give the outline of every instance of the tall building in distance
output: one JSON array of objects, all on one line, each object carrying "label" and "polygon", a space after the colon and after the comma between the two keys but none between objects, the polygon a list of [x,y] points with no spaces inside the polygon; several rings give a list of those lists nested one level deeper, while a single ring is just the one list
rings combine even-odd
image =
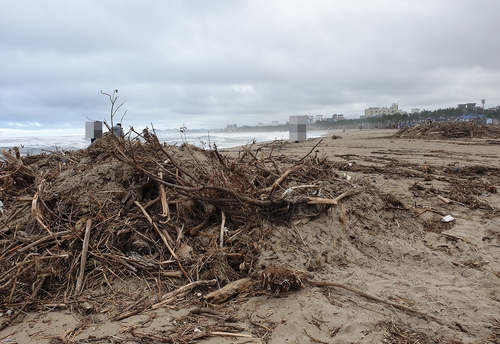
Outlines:
[{"label": "tall building in distance", "polygon": [[399,108],[398,107],[398,103],[393,103],[389,108],[385,107],[371,107],[367,109],[365,109],[365,118],[369,118],[373,116],[391,115],[400,112]]}]

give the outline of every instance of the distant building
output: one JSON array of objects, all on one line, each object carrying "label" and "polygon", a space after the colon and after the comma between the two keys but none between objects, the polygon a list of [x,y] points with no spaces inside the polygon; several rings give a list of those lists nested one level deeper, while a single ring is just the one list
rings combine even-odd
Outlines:
[{"label": "distant building", "polygon": [[462,109],[462,110],[464,114],[469,113],[475,111],[476,107],[476,103],[466,103],[462,104],[458,104],[457,108]]},{"label": "distant building", "polygon": [[339,121],[340,119],[340,121],[345,119],[343,114],[333,114],[332,116],[334,121]]},{"label": "distant building", "polygon": [[316,115],[315,117],[315,121],[317,122],[319,121],[323,121],[323,115]]},{"label": "distant building", "polygon": [[237,124],[227,124],[225,129],[223,130],[232,131],[236,131],[237,128]]},{"label": "distant building", "polygon": [[483,124],[483,125],[487,123],[487,121],[486,117],[482,114],[465,114],[467,115],[463,115],[457,118],[457,121],[462,122],[473,122],[479,124]]},{"label": "distant building", "polygon": [[411,110],[411,114],[420,114],[421,112],[422,111],[418,108],[412,108]]},{"label": "distant building", "polygon": [[385,107],[371,107],[367,109],[365,109],[365,118],[369,118],[373,116],[391,115],[397,113],[401,112],[400,111],[398,107],[398,103],[393,103],[389,108]]},{"label": "distant building", "polygon": [[269,123],[260,122],[256,125],[260,127],[269,126],[279,126],[279,122],[277,121],[273,121]]}]

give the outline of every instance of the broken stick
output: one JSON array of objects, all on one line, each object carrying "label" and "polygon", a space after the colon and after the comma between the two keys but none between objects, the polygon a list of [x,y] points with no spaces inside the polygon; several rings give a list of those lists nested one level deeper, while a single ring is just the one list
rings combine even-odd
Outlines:
[{"label": "broken stick", "polygon": [[192,290],[197,287],[202,286],[208,285],[217,283],[215,279],[211,280],[204,280],[192,282],[173,291],[163,295],[160,302],[153,304],[151,308],[156,309],[173,302],[179,298],[184,296],[188,294]]},{"label": "broken stick", "polygon": [[79,276],[78,277],[75,289],[75,295],[76,295],[80,294],[83,282],[84,275],[88,249],[89,244],[90,236],[92,221],[91,219],[88,219],[86,223],[86,227],[83,245],[81,257]]},{"label": "broken stick", "polygon": [[315,286],[322,287],[328,287],[328,286],[341,288],[349,291],[364,297],[371,300],[385,304],[406,312],[410,313],[415,314],[421,317],[431,319],[442,325],[446,324],[441,320],[433,316],[426,313],[415,310],[400,304],[394,303],[369,294],[349,286],[339,283],[334,282],[312,281],[309,282]]},{"label": "broken stick", "polygon": [[220,238],[220,248],[224,247],[223,246],[224,238],[224,233],[226,217],[224,211],[221,211],[222,221],[221,221]]},{"label": "broken stick", "polygon": [[[165,190],[164,185],[160,183],[158,183],[160,198],[162,206],[163,213],[159,216],[165,217],[168,219],[165,221],[169,221],[170,219],[169,209]],[[158,177],[163,180],[163,177],[162,172],[158,172]]]},{"label": "broken stick", "polygon": [[188,281],[191,281],[191,279],[187,273],[184,269],[181,263],[179,258],[172,248],[167,239],[166,235],[168,235],[168,234],[165,230],[165,234],[160,230],[156,224],[151,218],[145,209],[141,206],[139,202],[135,201],[134,202],[141,210],[148,220],[148,221],[154,228],[159,235],[162,240],[172,256],[177,262],[179,268]]}]

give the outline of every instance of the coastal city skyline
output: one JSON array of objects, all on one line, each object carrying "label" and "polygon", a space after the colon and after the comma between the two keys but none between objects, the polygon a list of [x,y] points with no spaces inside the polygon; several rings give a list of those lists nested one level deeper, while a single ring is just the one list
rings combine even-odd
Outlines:
[{"label": "coastal city skyline", "polygon": [[[393,103],[389,106],[376,106],[367,108],[364,110],[364,114],[357,117],[348,118],[341,113],[336,113],[327,115],[321,114],[306,114],[307,120],[309,124],[324,121],[331,121],[335,122],[347,120],[357,119],[361,120],[389,115],[401,114],[402,115],[412,115],[419,114],[426,111],[447,110],[445,109],[437,109],[429,110],[417,108],[413,108],[409,111],[400,108],[398,103]],[[446,108],[451,109],[455,108],[460,109],[465,114],[473,114],[485,110],[486,99],[482,98],[480,107],[476,102],[461,103],[454,107]],[[263,127],[285,125],[289,122],[281,122],[277,120],[272,120],[268,122],[260,122],[254,125],[242,125],[244,126]],[[235,130],[238,126],[237,122],[231,124],[227,124],[225,128],[227,130]]]}]

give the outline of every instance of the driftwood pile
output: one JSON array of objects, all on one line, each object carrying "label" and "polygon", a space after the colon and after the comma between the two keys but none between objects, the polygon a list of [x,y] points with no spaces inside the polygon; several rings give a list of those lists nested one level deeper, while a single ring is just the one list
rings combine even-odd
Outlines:
[{"label": "driftwood pile", "polygon": [[[336,171],[331,163],[311,152],[299,160],[275,154],[273,143],[255,148],[253,142],[242,148],[238,157],[230,158],[220,153],[217,149],[203,150],[190,145],[172,146],[162,144],[155,138],[119,139],[111,135],[107,135],[84,150],[73,152],[58,152],[22,157],[11,151],[3,151],[3,159],[0,163],[0,198],[5,208],[0,218],[0,300],[3,309],[35,310],[45,307],[68,306],[85,313],[103,311],[103,300],[131,297],[123,288],[158,290],[157,300],[145,302],[141,307],[159,307],[197,288],[212,289],[256,275],[261,287],[276,293],[299,287],[302,282],[296,277],[280,280],[284,272],[267,270],[263,277],[257,262],[261,242],[273,229],[273,225],[285,225],[296,218],[319,216],[343,198],[359,192],[353,184],[336,180]],[[120,320],[128,310],[118,306],[113,311]]]},{"label": "driftwood pile", "polygon": [[[357,157],[353,155],[341,156],[353,162],[337,161],[331,165],[340,171],[362,173],[369,175],[382,175],[396,179],[411,179],[428,181],[437,180],[446,182],[446,187],[438,189],[434,186],[428,187],[418,180],[409,189],[415,197],[438,197],[441,202],[458,204],[473,209],[479,209],[487,211],[496,211],[486,198],[490,195],[498,192],[496,185],[500,185],[500,169],[495,167],[475,166],[458,167],[454,166],[432,166],[415,164],[393,159],[383,159],[388,162],[384,166],[359,164],[354,161]],[[387,204],[395,206],[404,207],[399,200],[386,200]],[[368,157],[363,159],[371,163],[375,159]],[[379,195],[383,198],[392,196],[388,195]]]},{"label": "driftwood pile", "polygon": [[402,128],[392,136],[395,138],[420,139],[442,139],[465,138],[474,138],[498,140],[500,137],[500,127],[491,125],[482,125],[471,122],[462,122],[455,121],[451,122],[437,122]]},{"label": "driftwood pile", "polygon": [[[73,152],[59,152],[22,157],[15,151],[4,151],[0,166],[0,199],[3,203],[3,211],[0,215],[0,311],[12,310],[14,315],[0,324],[0,330],[12,324],[18,314],[43,309],[69,308],[89,318],[101,316],[117,322],[147,310],[151,320],[158,308],[190,308],[189,314],[178,320],[175,329],[147,334],[132,326],[126,331],[140,342],[190,342],[208,336],[250,336],[234,323],[235,319],[219,305],[239,295],[233,305],[253,295],[280,296],[307,285],[325,288],[335,287],[398,310],[442,324],[441,320],[425,313],[336,282],[319,281],[314,274],[314,249],[309,250],[312,260],[304,265],[309,273],[277,266],[265,266],[259,258],[270,245],[267,238],[284,226],[293,227],[302,243],[307,247],[297,225],[323,215],[338,203],[343,203],[330,214],[348,236],[350,244],[364,248],[366,244],[356,238],[358,230],[373,236],[383,234],[404,236],[427,230],[438,231],[435,222],[427,226],[421,214],[438,213],[438,223],[444,213],[423,204],[403,202],[391,193],[384,193],[361,175],[386,175],[395,178],[417,178],[425,181],[434,179],[449,183],[451,187],[441,190],[416,181],[410,189],[415,198],[436,198],[446,203],[458,203],[469,208],[496,211],[484,198],[486,193],[496,193],[498,169],[476,166],[457,168],[449,166],[421,166],[388,159],[384,166],[372,166],[373,156],[366,158],[369,165],[357,164],[355,155],[337,156],[340,161],[330,162],[315,150],[318,144],[300,158],[280,153],[285,143],[279,141],[258,145],[251,143],[227,155],[220,152],[214,144],[206,151],[187,144],[176,146],[162,144],[154,138],[119,139],[108,134],[84,150]],[[251,333],[264,340],[272,330],[257,323]],[[199,316],[218,318],[218,323],[204,323],[201,332],[192,332],[200,323]],[[392,329],[403,338],[410,336],[400,326]],[[101,342],[118,342],[115,338],[103,337]],[[60,342],[68,342],[69,333],[65,333]],[[337,258],[340,266],[344,257],[340,254]],[[77,328],[70,335],[76,336]]]}]

